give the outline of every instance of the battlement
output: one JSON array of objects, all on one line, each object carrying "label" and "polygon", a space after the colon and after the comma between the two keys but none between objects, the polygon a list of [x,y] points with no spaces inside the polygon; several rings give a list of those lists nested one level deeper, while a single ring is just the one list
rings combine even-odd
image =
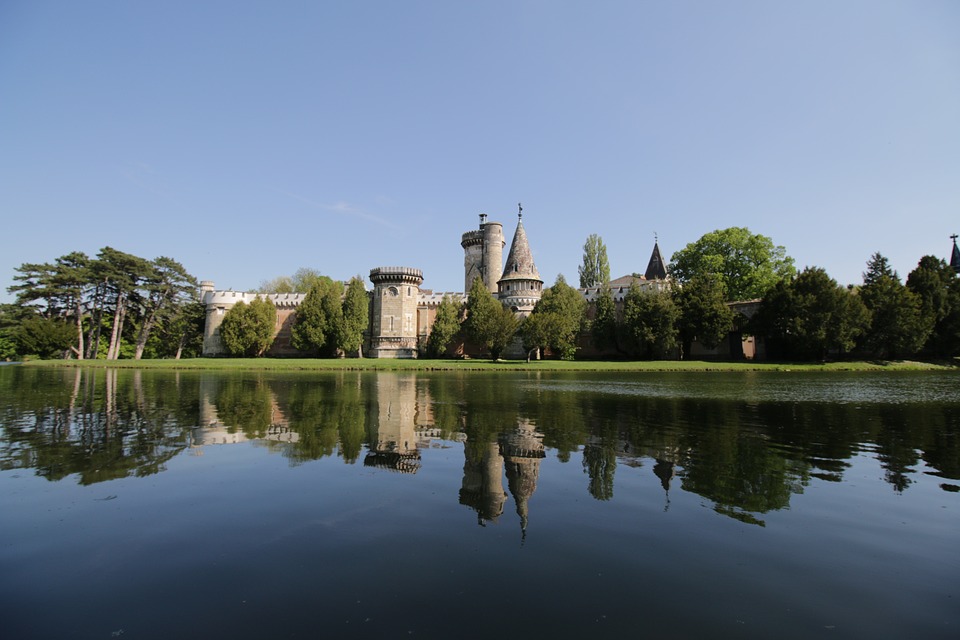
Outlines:
[{"label": "battlement", "polygon": [[419,286],[423,281],[423,275],[421,270],[409,267],[390,266],[388,267],[379,267],[371,269],[369,276],[370,280],[376,284],[387,282],[399,282],[413,284]]},{"label": "battlement", "polygon": [[259,298],[271,301],[277,308],[299,306],[307,295],[303,293],[280,293],[268,294],[249,292],[242,292],[227,290],[216,291],[211,288],[202,290],[201,301],[208,306],[212,305],[227,306],[231,307],[242,300],[245,304],[249,304],[254,300]]}]

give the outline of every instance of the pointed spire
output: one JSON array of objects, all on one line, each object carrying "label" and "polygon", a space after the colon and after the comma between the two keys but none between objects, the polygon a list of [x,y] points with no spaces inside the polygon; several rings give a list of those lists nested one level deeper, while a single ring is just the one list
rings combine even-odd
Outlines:
[{"label": "pointed spire", "polygon": [[522,208],[518,215],[518,225],[509,252],[501,280],[529,279],[536,280],[541,280],[540,276],[534,262],[522,221]]},{"label": "pointed spire", "polygon": [[950,236],[953,241],[952,255],[951,257],[950,266],[954,269],[956,273],[960,274],[960,249],[957,244],[958,234],[954,234]]},{"label": "pointed spire", "polygon": [[646,280],[664,280],[667,276],[665,265],[658,243],[658,239],[655,234],[655,244],[644,276]]}]

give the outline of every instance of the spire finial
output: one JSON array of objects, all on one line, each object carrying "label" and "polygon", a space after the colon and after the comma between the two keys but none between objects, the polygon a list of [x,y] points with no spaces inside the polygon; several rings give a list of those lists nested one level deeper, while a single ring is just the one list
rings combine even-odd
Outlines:
[{"label": "spire finial", "polygon": [[655,238],[655,244],[658,244],[658,234],[655,230],[654,234]]},{"label": "spire finial", "polygon": [[953,242],[956,247],[958,237],[960,237],[956,234],[952,234],[950,237],[953,241]]},{"label": "spire finial", "polygon": [[518,219],[521,219],[522,221],[522,211],[523,211],[522,207],[522,203],[519,203],[518,201]]}]

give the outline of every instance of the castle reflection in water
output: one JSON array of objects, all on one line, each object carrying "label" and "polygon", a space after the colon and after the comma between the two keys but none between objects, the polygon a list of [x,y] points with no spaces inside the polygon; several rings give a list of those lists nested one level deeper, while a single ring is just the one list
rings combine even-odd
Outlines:
[{"label": "castle reflection in water", "polygon": [[[526,531],[530,513],[530,501],[537,489],[541,464],[546,456],[543,433],[539,432],[533,419],[514,413],[512,420],[478,432],[468,426],[467,411],[463,406],[447,407],[444,426],[438,425],[435,413],[436,403],[423,379],[412,375],[380,375],[365,382],[375,387],[375,393],[367,395],[366,390],[356,412],[365,428],[363,465],[404,474],[416,474],[422,466],[421,451],[461,443],[465,456],[459,502],[475,511],[478,524],[496,523],[504,513],[508,497],[512,497],[522,532]],[[275,449],[296,450],[304,438],[304,425],[295,425],[291,413],[279,396],[285,392],[266,383],[244,391],[246,404],[237,411],[218,377],[200,379],[200,426],[193,430],[192,445],[199,454],[204,446],[254,442]],[[620,442],[615,456],[624,464],[640,466],[640,455],[656,458],[654,471],[668,490],[674,466],[661,451],[633,451],[628,443]],[[592,494],[602,498],[605,475],[612,486],[612,468],[614,461],[609,461],[611,468],[594,473],[589,470]],[[592,436],[584,445],[586,454],[595,449],[603,455],[609,448]],[[256,413],[259,421],[252,427],[243,421]]]}]

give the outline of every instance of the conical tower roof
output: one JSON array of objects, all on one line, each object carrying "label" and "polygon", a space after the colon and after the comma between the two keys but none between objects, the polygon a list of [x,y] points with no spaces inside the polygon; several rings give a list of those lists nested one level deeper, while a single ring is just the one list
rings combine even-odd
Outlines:
[{"label": "conical tower roof", "polygon": [[657,241],[656,241],[644,276],[646,280],[662,280],[666,279],[667,275],[664,261]]},{"label": "conical tower roof", "polygon": [[950,266],[954,269],[956,273],[960,274],[960,248],[958,248],[957,241],[958,236],[955,234],[950,237],[953,241],[952,255],[951,257]]},{"label": "conical tower roof", "polygon": [[543,282],[535,265],[523,225],[521,216],[518,221],[517,227],[500,281],[515,280],[535,280]]}]

